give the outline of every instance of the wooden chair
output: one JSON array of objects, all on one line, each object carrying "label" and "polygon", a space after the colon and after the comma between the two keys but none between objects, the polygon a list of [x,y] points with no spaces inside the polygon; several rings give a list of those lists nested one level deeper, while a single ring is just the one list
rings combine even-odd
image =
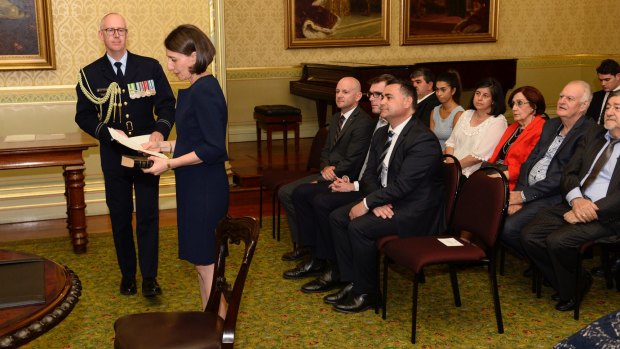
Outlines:
[{"label": "wooden chair", "polygon": [[[444,160],[448,158],[452,159],[452,163],[443,162],[443,173],[445,184],[445,200],[444,211],[445,219],[448,224],[446,232],[451,230],[451,225],[454,208],[461,183],[461,175],[462,171],[460,163],[457,158],[449,154],[443,155]],[[375,244],[378,250],[376,265],[377,271],[377,285],[380,285],[380,274],[381,258],[383,254],[383,248],[388,242],[399,239],[397,234],[380,237]],[[383,293],[384,298],[383,300],[376,302],[375,313],[378,313],[378,308],[380,304],[384,304],[386,293]],[[385,321],[386,318],[385,307],[382,316]]]},{"label": "wooden chair", "polygon": [[[251,217],[232,218],[228,216],[219,223],[216,231],[217,248],[214,277],[209,300],[204,311],[166,312],[158,312],[134,314],[127,315],[117,319],[114,325],[115,333],[115,340],[114,347],[118,349],[136,349],[147,348],[152,349],[193,348],[233,348],[234,344],[236,323],[241,299],[245,282],[259,236],[259,229],[256,220]],[[225,274],[225,266],[230,244],[239,244],[244,242],[244,252],[240,261],[240,266],[230,293],[229,294]],[[228,299],[228,307],[225,320],[217,315],[222,295]]]},{"label": "wooden chair", "polygon": [[262,227],[263,209],[263,191],[268,190],[272,191],[272,238],[276,238],[276,231],[278,242],[280,239],[280,205],[277,194],[280,187],[284,185],[314,173],[320,173],[320,162],[321,152],[327,140],[328,132],[328,126],[324,126],[317,131],[312,143],[307,165],[305,170],[301,171],[289,171],[286,169],[268,169],[263,171],[259,191],[259,222]]},{"label": "wooden chair", "polygon": [[[471,240],[451,235],[439,236],[423,236],[400,239],[387,243],[384,249],[384,266],[389,259],[414,271],[413,282],[413,297],[411,342],[415,344],[419,277],[424,267],[437,264],[448,264],[455,305],[460,308],[461,303],[455,266],[475,265],[486,264],[490,280],[498,332],[504,333],[499,296],[496,271],[497,237],[503,227],[508,205],[508,183],[503,173],[495,169],[485,168],[473,173],[464,183],[459,193],[454,212],[453,226],[454,232],[465,232],[472,235]],[[438,238],[452,238],[458,241],[462,246],[446,246]],[[387,271],[383,276],[383,290],[387,295]],[[491,171],[497,173],[499,177],[492,178],[484,171]],[[386,312],[387,304],[383,304]]]}]

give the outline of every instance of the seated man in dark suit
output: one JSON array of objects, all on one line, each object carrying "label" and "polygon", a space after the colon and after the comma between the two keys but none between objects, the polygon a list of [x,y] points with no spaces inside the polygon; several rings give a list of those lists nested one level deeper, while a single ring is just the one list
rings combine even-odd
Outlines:
[{"label": "seated man in dark suit", "polygon": [[[523,231],[522,242],[526,253],[558,293],[551,297],[557,299],[556,309],[562,311],[573,310],[576,304],[575,291],[580,246],[586,241],[602,239],[620,241],[620,173],[619,168],[620,146],[616,146],[620,139],[620,92],[613,92],[609,97],[606,106],[604,130],[597,126],[591,127],[584,137],[575,154],[563,172],[562,181],[562,192],[565,202],[542,211],[535,218]],[[582,296],[588,291],[592,281],[589,274],[583,270],[581,284]]]},{"label": "seated man in dark suit", "polygon": [[[306,183],[314,183],[325,191],[329,191],[329,184],[337,178],[346,175],[357,174],[361,169],[374,127],[375,122],[358,104],[362,96],[361,86],[358,80],[352,77],[344,77],[338,82],[335,92],[335,101],[340,111],[332,116],[329,128],[328,138],[321,154],[321,174],[305,177],[283,186],[278,190],[278,197],[285,210],[292,239],[294,243],[298,243],[298,227],[292,195],[294,190],[300,185]],[[296,260],[307,254],[307,250],[299,248],[283,255],[282,260]]]},{"label": "seated man in dark suit", "polygon": [[429,128],[430,125],[430,121],[432,110],[440,104],[440,103],[435,93],[435,76],[430,69],[422,67],[415,67],[410,78],[418,96],[417,101],[417,105],[415,111],[414,118],[420,121]]},{"label": "seated man in dark suit", "polygon": [[602,126],[604,122],[605,104],[610,92],[615,91],[620,89],[620,66],[618,62],[612,59],[607,59],[602,61],[596,69],[598,79],[601,85],[601,90],[594,93],[591,104],[586,113],[586,115]]},{"label": "seated man in dark suit", "polygon": [[[339,285],[339,276],[335,267],[336,258],[329,226],[329,214],[335,209],[344,205],[362,198],[362,194],[359,190],[359,183],[355,178],[361,178],[367,163],[368,153],[359,174],[347,174],[331,183],[327,191],[323,187],[310,183],[302,184],[293,191],[293,203],[295,207],[299,234],[298,244],[310,250],[310,258],[300,264],[295,268],[285,271],[283,276],[287,279],[297,279],[316,275],[322,272],[319,278],[302,286],[302,292],[321,292],[330,290]],[[392,75],[384,74],[369,81],[370,87],[367,95],[371,104],[373,114],[379,114],[381,97],[387,81],[394,79]],[[385,120],[378,118],[376,123],[375,130],[388,124]]]},{"label": "seated man in dark suit", "polygon": [[561,92],[556,111],[558,118],[554,118],[546,122],[538,142],[526,161],[522,165],[518,181],[514,191],[510,192],[510,205],[508,211],[509,216],[505,220],[504,228],[500,236],[501,241],[512,250],[520,255],[525,256],[521,243],[521,231],[536,215],[540,209],[559,204],[562,200],[560,189],[560,183],[562,171],[573,155],[585,131],[595,123],[583,115],[591,98],[590,85],[583,81],[574,81],[567,84]]},{"label": "seated man in dark suit", "polygon": [[375,245],[376,239],[389,234],[397,234],[401,237],[436,234],[444,229],[443,201],[442,154],[438,139],[426,126],[413,120],[416,103],[416,94],[412,85],[406,80],[389,81],[384,90],[380,115],[390,124],[377,131],[372,141],[367,166],[360,185],[364,193],[369,193],[363,199],[337,209],[329,216],[341,279],[348,284],[338,292],[324,297],[325,302],[333,304],[335,310],[347,313],[364,311],[375,304],[378,292],[376,263],[377,251]]}]

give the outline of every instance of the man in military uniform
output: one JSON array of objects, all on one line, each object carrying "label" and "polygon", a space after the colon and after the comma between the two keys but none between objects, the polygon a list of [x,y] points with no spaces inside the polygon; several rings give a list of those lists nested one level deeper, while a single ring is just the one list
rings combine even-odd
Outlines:
[{"label": "man in military uniform", "polygon": [[117,258],[122,276],[119,293],[126,295],[136,294],[136,249],[134,245],[132,224],[133,202],[132,193],[135,188],[136,208],[136,230],[139,263],[142,276],[142,292],[145,297],[152,297],[162,293],[157,281],[159,216],[158,209],[159,177],[144,173],[139,169],[121,166],[121,155],[139,155],[113,140],[107,127],[115,129],[128,136],[150,135],[149,141],[162,141],[167,138],[174,124],[175,97],[159,63],[154,59],[133,54],[126,49],[128,30],[124,19],[119,13],[110,13],[102,18],[98,35],[106,47],[106,54],[81,70],[77,87],[76,123],[86,132],[100,141],[101,164],[105,180],[106,201],[110,214]]}]

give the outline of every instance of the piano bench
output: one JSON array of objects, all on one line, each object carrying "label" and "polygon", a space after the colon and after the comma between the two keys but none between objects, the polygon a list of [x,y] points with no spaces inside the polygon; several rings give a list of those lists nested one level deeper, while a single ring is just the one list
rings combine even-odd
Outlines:
[{"label": "piano bench", "polygon": [[285,161],[287,161],[287,134],[289,129],[294,130],[295,144],[295,153],[299,154],[299,125],[302,119],[301,110],[295,107],[284,105],[261,105],[254,108],[254,118],[256,121],[257,144],[258,155],[260,159],[262,155],[261,145],[262,137],[262,130],[265,130],[267,134],[267,151],[269,164],[272,160],[272,133],[282,131],[283,135]]}]

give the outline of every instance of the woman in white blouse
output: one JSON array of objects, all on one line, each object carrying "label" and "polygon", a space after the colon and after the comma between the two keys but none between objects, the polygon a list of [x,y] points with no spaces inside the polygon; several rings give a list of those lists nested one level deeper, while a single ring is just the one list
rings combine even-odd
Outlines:
[{"label": "woman in white blouse", "polygon": [[477,83],[474,93],[470,102],[469,110],[463,112],[446,143],[445,153],[454,155],[459,160],[462,167],[463,175],[468,176],[479,168],[482,162],[489,159],[507,127],[507,121],[503,114],[506,109],[504,101],[504,94],[500,83],[495,78],[485,78]]}]

